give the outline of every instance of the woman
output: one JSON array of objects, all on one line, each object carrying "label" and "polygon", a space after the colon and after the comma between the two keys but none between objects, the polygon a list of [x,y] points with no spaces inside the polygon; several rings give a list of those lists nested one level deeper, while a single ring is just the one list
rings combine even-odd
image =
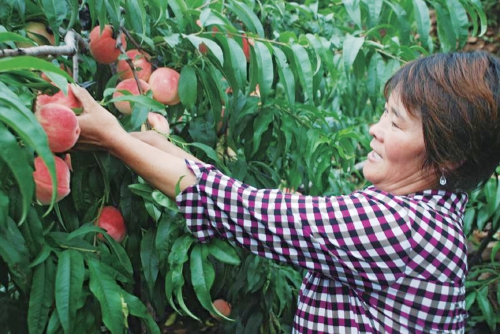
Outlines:
[{"label": "woman", "polygon": [[[472,189],[491,176],[499,162],[500,152],[499,88],[500,66],[499,60],[484,52],[434,55],[414,61],[401,68],[386,84],[385,91],[387,102],[381,119],[370,128],[372,150],[368,155],[363,171],[372,186],[345,196],[319,197],[285,194],[275,189],[256,189],[224,175],[212,166],[205,164],[152,132],[127,134],[114,117],[94,101],[84,89],[75,87],[73,92],[82,102],[85,110],[79,118],[81,133],[80,142],[104,148],[122,160],[152,185],[176,200],[191,232],[203,242],[213,237],[222,237],[263,257],[302,266],[308,270],[301,289],[294,324],[294,333],[378,333],[383,332],[406,333],[463,333],[467,316],[465,305],[466,250],[462,224],[467,197],[464,191]],[[175,189],[179,182],[181,193],[176,196]]]}]

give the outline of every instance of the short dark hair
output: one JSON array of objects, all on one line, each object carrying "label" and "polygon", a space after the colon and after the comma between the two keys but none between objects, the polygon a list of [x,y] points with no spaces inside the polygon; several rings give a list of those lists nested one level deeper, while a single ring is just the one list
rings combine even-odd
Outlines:
[{"label": "short dark hair", "polygon": [[475,189],[492,176],[500,160],[500,59],[484,51],[437,54],[418,59],[407,64],[398,70],[385,85],[384,94],[387,100],[392,90],[397,93],[409,114],[414,117],[420,114],[422,120],[426,154],[422,168],[434,168],[439,174],[443,173],[447,180],[446,185],[439,187],[447,190],[458,191],[466,191]]}]

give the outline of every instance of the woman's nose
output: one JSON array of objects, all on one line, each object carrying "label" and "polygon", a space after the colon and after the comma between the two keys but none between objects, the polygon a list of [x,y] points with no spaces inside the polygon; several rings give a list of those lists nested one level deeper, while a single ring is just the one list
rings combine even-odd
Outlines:
[{"label": "woman's nose", "polygon": [[369,130],[369,134],[378,140],[381,141],[383,137],[383,132],[380,125],[381,121],[380,120],[376,123],[370,124]]}]

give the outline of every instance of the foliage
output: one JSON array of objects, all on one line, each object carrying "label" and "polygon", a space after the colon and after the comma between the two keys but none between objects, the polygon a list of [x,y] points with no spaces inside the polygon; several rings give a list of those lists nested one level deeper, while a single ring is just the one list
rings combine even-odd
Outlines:
[{"label": "foliage", "polygon": [[[462,48],[468,36],[484,34],[487,21],[480,0],[362,0],[285,2],[281,1],[129,0],[87,0],[23,0],[0,2],[0,50],[15,49],[15,42],[26,41],[23,23],[36,20],[47,23],[56,32],[56,43],[60,43],[71,28],[86,39],[93,26],[108,23],[129,33],[129,45],[135,43],[153,56],[153,65],[172,67],[180,72],[180,105],[164,107],[148,96],[119,98],[135,102],[132,116],[118,115],[111,99],[118,79],[114,67],[97,64],[86,50],[80,50],[77,81],[114,114],[128,131],[139,131],[151,109],[164,115],[174,128],[170,139],[228,174],[257,187],[297,189],[311,195],[335,195],[366,186],[358,167],[369,147],[368,124],[374,121],[383,104],[382,88],[385,81],[401,64],[426,54]],[[55,87],[38,77],[42,70],[61,88],[68,78],[58,65],[71,63],[73,58],[61,55],[37,58],[26,56],[0,58],[0,284],[1,326],[13,333],[99,332],[104,325],[111,333],[138,332],[142,327],[153,333],[178,326],[192,329],[211,328],[220,332],[269,333],[289,332],[302,274],[298,269],[253,256],[219,239],[203,245],[188,233],[174,203],[146,183],[115,158],[103,152],[71,152],[73,167],[70,196],[47,207],[35,203],[32,174],[34,154],[41,156],[54,174],[55,170],[46,137],[30,110],[38,91],[53,91]],[[127,221],[128,238],[120,244],[108,236],[103,243],[95,237],[103,230],[93,225],[104,204],[118,207]],[[471,311],[478,307],[476,322],[484,320],[494,329],[495,304],[487,300],[488,286],[481,280],[467,296]],[[219,297],[230,301],[233,306],[232,320],[216,323],[208,316],[213,310],[211,302]],[[491,216],[499,203],[482,202],[479,194],[472,202],[481,223],[485,206]],[[470,232],[477,218],[468,215]],[[250,50],[248,63],[243,49],[246,42]],[[430,22],[435,13],[436,29]],[[251,93],[259,86],[260,96]]]}]

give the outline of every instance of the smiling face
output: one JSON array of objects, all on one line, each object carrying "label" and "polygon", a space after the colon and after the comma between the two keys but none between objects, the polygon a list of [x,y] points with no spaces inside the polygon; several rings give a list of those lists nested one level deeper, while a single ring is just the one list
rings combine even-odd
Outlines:
[{"label": "smiling face", "polygon": [[373,138],[370,144],[372,150],[368,155],[363,169],[364,177],[379,189],[397,195],[408,194],[435,187],[437,180],[437,173],[431,170],[422,170],[425,154],[425,146],[422,127],[422,121],[419,115],[415,117],[410,116],[403,106],[399,99],[397,92],[393,91],[386,104],[384,112],[379,121],[370,127],[370,134]]}]

